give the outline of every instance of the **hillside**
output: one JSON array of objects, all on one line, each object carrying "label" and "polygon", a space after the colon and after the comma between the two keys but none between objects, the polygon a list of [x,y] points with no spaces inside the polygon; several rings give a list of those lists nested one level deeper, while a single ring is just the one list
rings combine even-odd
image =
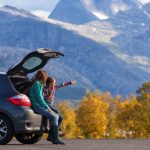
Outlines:
[{"label": "hillside", "polygon": [[[0,22],[1,31],[0,29],[0,46],[1,64],[0,68],[2,71],[7,69],[11,64],[15,64],[16,60],[20,60],[24,55],[33,50],[40,47],[48,47],[62,52],[66,55],[64,58],[57,60],[52,60],[46,65],[47,70],[50,75],[56,77],[57,81],[69,80],[74,79],[78,81],[77,86],[70,88],[69,87],[59,92],[57,96],[62,98],[62,95],[66,99],[78,99],[82,97],[87,89],[93,90],[98,89],[105,91],[110,91],[114,95],[120,94],[124,96],[128,95],[130,92],[135,93],[136,89],[144,82],[150,80],[149,73],[137,64],[137,59],[133,62],[128,60],[132,60],[132,57],[127,55],[128,59],[123,60],[121,56],[124,56],[124,53],[122,54],[119,48],[112,42],[112,38],[116,38],[119,34],[119,33],[109,22],[101,21],[102,22],[96,21],[83,25],[76,25],[65,23],[58,21],[50,19],[45,19],[39,18],[33,15],[24,15],[25,12],[19,9],[15,9],[7,6],[0,9],[0,19],[4,21]],[[12,60],[9,62],[6,60]],[[62,94],[64,90],[64,96]]]}]

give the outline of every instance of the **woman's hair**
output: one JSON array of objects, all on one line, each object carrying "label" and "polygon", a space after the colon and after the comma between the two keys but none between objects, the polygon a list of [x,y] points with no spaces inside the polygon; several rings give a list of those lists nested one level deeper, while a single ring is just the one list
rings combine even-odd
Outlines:
[{"label": "woman's hair", "polygon": [[55,79],[56,78],[48,77],[46,81],[46,86],[52,85],[53,87],[55,80]]},{"label": "woman's hair", "polygon": [[42,84],[44,85],[47,79],[47,75],[45,70],[42,69],[38,71],[35,76],[33,80],[33,83],[38,80],[41,81]]}]

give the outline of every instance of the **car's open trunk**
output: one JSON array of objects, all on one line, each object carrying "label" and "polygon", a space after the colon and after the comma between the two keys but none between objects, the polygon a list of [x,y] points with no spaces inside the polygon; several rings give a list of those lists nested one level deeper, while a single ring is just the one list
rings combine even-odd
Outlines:
[{"label": "car's open trunk", "polygon": [[21,62],[9,69],[7,73],[8,77],[12,83],[14,87],[18,92],[26,94],[28,93],[28,91],[32,84],[31,80],[27,77],[28,74],[37,71],[43,67],[44,67],[46,63],[47,63],[49,59],[54,58],[59,58],[61,56],[65,56],[62,53],[53,51],[49,49],[45,48],[39,48],[41,49],[37,49],[37,51],[33,51],[23,58]]},{"label": "car's open trunk", "polygon": [[23,74],[23,72],[16,71],[18,72],[14,73],[16,72],[11,73],[13,72],[9,72],[7,73],[8,77],[12,83],[14,87],[19,93],[28,94],[28,91],[32,84],[31,80],[26,76],[28,75]]}]

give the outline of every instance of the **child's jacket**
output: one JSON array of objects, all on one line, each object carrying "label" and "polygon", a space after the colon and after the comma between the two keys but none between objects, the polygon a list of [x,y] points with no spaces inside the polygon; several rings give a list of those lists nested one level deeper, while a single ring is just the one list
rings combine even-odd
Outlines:
[{"label": "child's jacket", "polygon": [[47,103],[53,104],[55,97],[55,93],[58,88],[64,87],[72,84],[71,81],[69,82],[64,82],[57,85],[55,85],[53,89],[48,88],[50,87],[44,86],[43,91],[43,95],[44,99],[46,102]]}]

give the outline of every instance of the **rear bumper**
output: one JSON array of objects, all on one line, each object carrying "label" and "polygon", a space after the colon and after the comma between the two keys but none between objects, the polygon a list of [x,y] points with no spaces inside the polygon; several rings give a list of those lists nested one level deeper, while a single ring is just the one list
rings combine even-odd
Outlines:
[{"label": "rear bumper", "polygon": [[29,107],[21,106],[9,105],[9,107],[6,107],[9,103],[5,106],[1,107],[0,112],[1,113],[7,116],[12,123],[14,130],[15,133],[23,133],[40,132],[47,132],[49,129],[49,123],[47,123],[48,121],[41,115],[34,113],[32,109]]},{"label": "rear bumper", "polygon": [[43,120],[41,115],[34,113],[32,109],[28,108],[23,108],[22,107],[23,111],[21,111],[20,116],[19,114],[16,118],[12,119],[15,121],[13,121],[15,133],[23,133],[34,132],[38,132],[42,131],[43,127]]}]

